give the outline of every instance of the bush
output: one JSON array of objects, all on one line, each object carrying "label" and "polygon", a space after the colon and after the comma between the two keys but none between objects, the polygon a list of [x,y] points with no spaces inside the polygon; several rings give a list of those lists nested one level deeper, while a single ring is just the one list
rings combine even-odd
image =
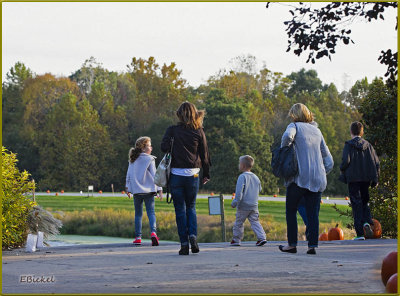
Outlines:
[{"label": "bush", "polygon": [[[63,234],[92,235],[134,238],[134,213],[127,210],[101,209],[94,210],[88,210],[59,213],[53,214],[58,218],[62,220],[64,225],[60,232]],[[219,216],[197,215],[198,227],[198,241],[202,243],[221,242],[222,238]],[[157,224],[157,234],[161,240],[174,241],[179,241],[175,219],[175,214],[172,212],[156,212]],[[260,217],[260,221],[267,235],[267,240],[281,241],[286,240],[286,223],[281,223],[273,220],[273,216]],[[232,229],[235,219],[234,215],[225,218],[226,236],[228,242],[232,236]],[[255,241],[256,238],[247,220],[244,226],[244,241]],[[142,238],[150,239],[150,230],[147,216],[143,215]],[[320,224],[321,232],[326,231],[330,228],[336,226],[336,220],[331,223],[326,223]],[[305,226],[299,224],[299,240],[305,240]],[[354,231],[344,229],[345,239],[351,239],[354,235]]]},{"label": "bush", "polygon": [[32,191],[35,187],[34,182],[29,180],[29,173],[25,171],[20,172],[16,166],[17,160],[16,155],[10,152],[2,146],[2,190],[3,194],[2,207],[2,249],[20,247],[25,242],[28,230],[27,217],[30,210],[36,205],[26,194]]}]

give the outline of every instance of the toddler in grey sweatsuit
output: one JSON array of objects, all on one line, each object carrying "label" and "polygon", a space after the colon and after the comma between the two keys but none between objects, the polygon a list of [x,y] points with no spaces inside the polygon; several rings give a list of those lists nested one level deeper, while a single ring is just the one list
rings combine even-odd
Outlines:
[{"label": "toddler in grey sweatsuit", "polygon": [[261,183],[259,179],[251,170],[254,164],[254,159],[248,155],[239,157],[239,169],[242,173],[238,178],[236,188],[235,198],[232,202],[231,206],[233,208],[237,207],[236,218],[233,228],[233,237],[231,243],[232,246],[240,246],[240,243],[244,235],[244,227],[243,225],[246,219],[248,219],[257,238],[256,246],[262,246],[267,242],[265,232],[259,221],[258,200],[261,189]]}]

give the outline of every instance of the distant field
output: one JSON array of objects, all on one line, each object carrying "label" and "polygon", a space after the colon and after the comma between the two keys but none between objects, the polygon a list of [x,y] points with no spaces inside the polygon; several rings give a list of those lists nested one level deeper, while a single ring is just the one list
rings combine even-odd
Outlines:
[{"label": "distant field", "polygon": [[[123,209],[134,212],[133,200],[126,197],[106,197],[64,196],[57,196],[40,196],[36,198],[38,204],[47,209],[53,211],[77,211],[99,209],[113,209],[118,210]],[[285,222],[285,202],[269,201],[259,201],[260,217],[271,215],[276,222]],[[320,213],[320,223],[326,223],[337,222],[343,224],[347,224],[350,220],[346,217],[340,217],[338,213],[333,209],[331,205],[323,204],[322,203]],[[173,212],[174,208],[172,204],[167,204],[165,200],[160,201],[156,198],[156,212]],[[198,199],[196,208],[198,214],[208,215],[208,203],[207,199]],[[236,211],[230,207],[230,200],[224,200],[225,212],[225,216],[234,216]],[[346,206],[337,206],[343,209],[349,208]]]}]

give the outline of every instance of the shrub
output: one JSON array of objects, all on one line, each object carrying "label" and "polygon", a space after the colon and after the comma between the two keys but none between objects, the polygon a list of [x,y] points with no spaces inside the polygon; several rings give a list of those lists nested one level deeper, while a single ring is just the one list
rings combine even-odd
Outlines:
[{"label": "shrub", "polygon": [[49,235],[55,235],[59,234],[59,230],[62,226],[62,222],[54,217],[51,213],[41,207],[41,206],[36,205],[28,212],[27,222],[30,233],[37,234],[39,230],[44,233],[44,238],[47,239]]},{"label": "shrub", "polygon": [[22,246],[26,239],[28,229],[27,218],[29,212],[35,204],[26,194],[30,192],[35,188],[34,182],[29,180],[29,173],[25,171],[20,172],[16,166],[17,161],[16,154],[10,152],[2,146],[2,190],[3,194],[2,207],[2,248],[13,248]]},{"label": "shrub", "polygon": [[[62,220],[64,225],[60,232],[63,234],[90,235],[95,235],[134,238],[134,213],[127,210],[101,209],[88,210],[58,213],[53,214],[58,218]],[[197,215],[198,227],[198,241],[203,243],[216,242],[222,242],[222,237],[219,216],[200,215]],[[175,214],[172,212],[160,212],[156,212],[157,224],[157,234],[161,240],[174,241],[179,241],[175,219]],[[286,223],[281,223],[273,220],[272,216],[260,217],[260,221],[267,235],[267,240],[281,241],[286,239]],[[235,219],[234,215],[225,218],[226,236],[228,242],[232,236],[232,229]],[[248,221],[246,221],[244,227],[244,241],[254,241],[256,238],[252,230]],[[142,238],[150,239],[150,230],[147,217],[143,215]],[[299,240],[305,240],[305,225],[299,225]],[[337,223],[333,221],[329,223],[320,224],[320,229],[326,231]],[[355,232],[350,230],[344,230],[345,239],[353,238]]]}]

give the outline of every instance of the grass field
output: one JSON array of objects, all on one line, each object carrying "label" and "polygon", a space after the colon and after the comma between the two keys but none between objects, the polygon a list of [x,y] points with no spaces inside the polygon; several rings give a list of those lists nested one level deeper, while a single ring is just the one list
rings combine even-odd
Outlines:
[{"label": "grass field", "polygon": [[[39,205],[51,211],[61,211],[65,212],[89,210],[102,209],[127,210],[128,211],[134,212],[133,200],[126,197],[97,197],[75,196],[42,196],[35,198]],[[259,201],[259,207],[260,217],[271,216],[274,221],[279,222],[285,222],[285,203],[276,201]],[[346,217],[340,217],[338,213],[333,209],[331,205],[323,204],[322,203],[320,213],[320,223],[338,223],[345,225],[351,221]],[[160,201],[156,198],[156,212],[173,212],[174,208],[172,204],[167,204],[165,200]],[[208,203],[207,199],[198,199],[196,208],[199,215],[208,215]],[[224,200],[225,213],[226,217],[234,217],[237,210],[230,207],[231,200]],[[343,209],[349,208],[346,206],[337,206]]]}]

